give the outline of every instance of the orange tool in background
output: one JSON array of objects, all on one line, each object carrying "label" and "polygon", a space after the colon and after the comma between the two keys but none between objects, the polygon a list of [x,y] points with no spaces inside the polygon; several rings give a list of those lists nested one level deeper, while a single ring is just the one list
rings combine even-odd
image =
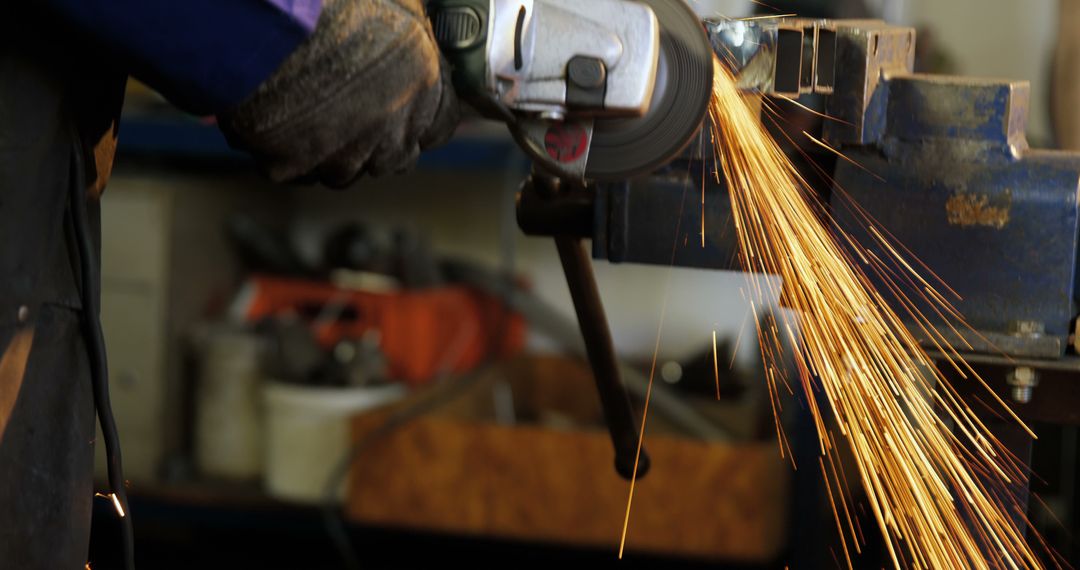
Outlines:
[{"label": "orange tool in background", "polygon": [[360,338],[374,331],[379,333],[380,347],[386,358],[390,377],[410,385],[421,385],[446,372],[457,373],[467,372],[488,358],[513,356],[522,350],[525,337],[525,323],[521,316],[508,310],[497,298],[466,287],[451,285],[419,290],[368,291],[344,288],[325,282],[293,278],[254,276],[246,281],[233,306],[233,314],[246,322],[257,323],[269,318],[291,315],[310,323],[318,343],[328,350],[343,340]]}]

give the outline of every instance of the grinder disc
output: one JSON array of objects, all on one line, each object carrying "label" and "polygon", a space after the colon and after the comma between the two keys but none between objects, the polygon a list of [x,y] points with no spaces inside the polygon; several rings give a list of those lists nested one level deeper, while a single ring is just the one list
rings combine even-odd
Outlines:
[{"label": "grinder disc", "polygon": [[602,180],[623,179],[650,173],[677,157],[699,129],[705,117],[712,92],[713,72],[713,51],[700,18],[681,0],[638,0],[652,8],[658,20],[660,31],[660,49],[656,83],[650,107],[644,116],[630,119],[597,120],[585,173],[587,178]]}]

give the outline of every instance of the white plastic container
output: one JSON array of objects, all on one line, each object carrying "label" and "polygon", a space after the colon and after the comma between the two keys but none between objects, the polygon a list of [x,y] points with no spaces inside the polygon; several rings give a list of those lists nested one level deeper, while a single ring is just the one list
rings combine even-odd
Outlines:
[{"label": "white plastic container", "polygon": [[[406,393],[403,385],[347,388],[326,388],[267,382],[263,390],[265,409],[265,487],[271,495],[284,500],[306,503],[320,503],[324,502],[326,488],[334,471],[350,449],[350,418],[359,413],[372,410],[401,399]],[[343,500],[346,480],[342,480],[337,492],[338,499]]]},{"label": "white plastic container", "polygon": [[259,337],[247,331],[223,325],[206,326],[194,336],[202,349],[201,372],[197,389],[195,433],[195,456],[198,468],[203,475],[215,478],[240,481],[257,480],[263,467],[261,430],[262,422],[259,398],[261,375],[259,365],[261,342]]}]

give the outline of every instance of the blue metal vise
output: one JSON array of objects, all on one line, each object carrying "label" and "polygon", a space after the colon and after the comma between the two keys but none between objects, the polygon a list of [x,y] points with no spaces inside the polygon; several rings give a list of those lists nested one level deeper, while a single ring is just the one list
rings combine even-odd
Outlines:
[{"label": "blue metal vise", "polygon": [[[865,226],[843,201],[845,194],[960,296],[950,299],[975,332],[947,333],[948,341],[963,351],[1054,360],[1066,354],[1077,313],[1080,154],[1029,149],[1024,134],[1027,123],[1029,88],[1026,82],[912,74],[915,30],[875,22],[781,20],[757,30],[752,42],[740,41],[740,45],[774,46],[764,53],[739,54],[745,87],[761,86],[764,92],[815,93],[825,96],[827,115],[824,140],[853,162],[838,160],[833,174],[832,213],[839,226],[872,250],[874,242]],[[595,257],[613,261],[728,269],[734,266],[736,246],[725,188],[713,182],[711,155],[704,140],[685,160],[648,179],[596,188],[590,236]],[[783,33],[761,41],[772,25]],[[729,39],[720,38],[713,23],[714,45]],[[699,233],[703,223],[706,231],[704,248]]]},{"label": "blue metal vise", "polygon": [[[830,121],[825,128],[825,140],[857,164],[839,161],[834,174],[835,184],[960,295],[953,303],[977,334],[959,328],[961,338],[949,338],[954,346],[1018,357],[1058,358],[1065,354],[1077,312],[1078,196],[1080,189],[1080,154],[1029,149],[1025,136],[1029,103],[1029,85],[1025,82],[911,74],[913,35],[901,28],[841,28],[837,36],[837,68],[854,72],[837,74],[834,95],[828,100],[827,113],[850,124]],[[871,238],[849,209],[838,203],[840,191],[833,191],[833,213],[842,227],[863,244],[872,244]]]}]

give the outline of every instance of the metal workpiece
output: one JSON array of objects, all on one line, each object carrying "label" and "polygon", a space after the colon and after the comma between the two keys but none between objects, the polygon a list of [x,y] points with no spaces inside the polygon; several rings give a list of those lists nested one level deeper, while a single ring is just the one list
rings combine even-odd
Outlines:
[{"label": "metal workpiece", "polygon": [[887,78],[913,73],[916,30],[909,27],[891,25],[879,20],[819,20],[796,18],[751,20],[706,19],[705,26],[717,58],[734,74],[739,89],[794,98],[806,94],[831,95],[826,112],[837,120],[828,122],[824,133],[826,140],[836,145],[863,145],[876,143],[884,129],[885,106],[889,100]]},{"label": "metal workpiece", "polygon": [[[769,94],[796,97],[802,92],[811,92],[813,88],[813,61],[816,48],[813,44],[816,33],[810,28],[811,43],[805,47],[808,53],[804,57],[804,31],[802,27],[785,23],[783,19],[749,20],[718,19],[704,21],[711,45],[719,61],[731,71],[735,78],[737,87],[743,90]],[[808,59],[811,63],[808,77],[803,75],[803,62]]]},{"label": "metal workpiece", "polygon": [[835,21],[834,85],[826,107],[826,113],[835,120],[826,121],[823,134],[826,141],[837,147],[848,145],[867,145],[879,142],[885,127],[884,121],[890,99],[888,78],[912,73],[914,67],[915,33],[913,28],[889,25],[878,21]]},{"label": "metal workpiece", "polygon": [[[797,18],[773,18],[750,20],[724,19],[706,19],[704,23],[716,56],[733,74],[740,89],[766,94],[793,97],[808,94],[831,95],[840,75],[875,73],[872,67],[894,71],[910,71],[913,61],[913,29],[904,27],[892,26],[877,20],[824,20]],[[909,37],[911,51],[904,67],[891,64],[888,46],[882,50],[881,38]],[[869,38],[871,57],[861,59],[849,57],[858,51],[859,38]],[[878,38],[879,57],[873,55],[873,38]],[[843,49],[844,61],[838,60],[843,42],[855,45]]]},{"label": "metal workpiece", "polygon": [[712,47],[719,61],[732,72],[740,89],[760,91],[764,93],[772,91],[775,76],[777,43],[777,27],[775,21],[751,21],[723,19],[704,21]]}]

